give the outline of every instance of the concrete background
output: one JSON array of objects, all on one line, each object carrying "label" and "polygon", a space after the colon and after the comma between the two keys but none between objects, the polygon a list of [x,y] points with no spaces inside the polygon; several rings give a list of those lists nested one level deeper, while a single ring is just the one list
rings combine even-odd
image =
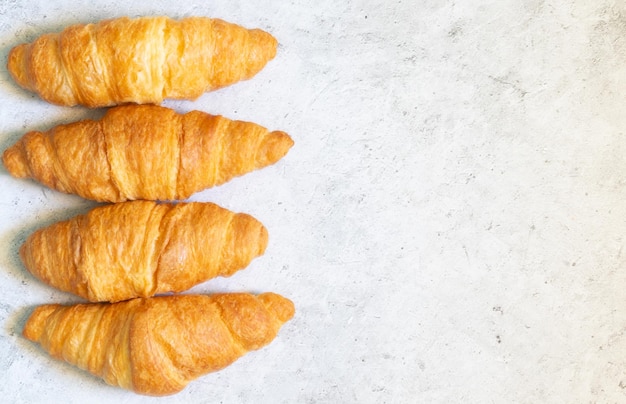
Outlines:
[{"label": "concrete background", "polygon": [[614,1],[482,0],[464,3],[450,0],[404,1],[170,1],[0,1],[0,145],[3,151],[27,131],[100,115],[101,111],[51,106],[15,85],[4,68],[9,48],[65,26],[125,15],[210,16],[269,31],[281,41],[277,57],[255,79],[203,96],[195,102],[165,102],[182,113],[193,108],[290,132],[297,144],[280,163],[192,197],[256,216],[269,228],[270,243],[265,255],[235,276],[198,285],[192,292],[243,291],[280,293],[294,300],[298,312],[270,346],[248,355],[225,370],[198,379],[180,394],[164,399],[147,398],[112,387],[82,371],[53,359],[19,335],[26,318],[35,305],[52,302],[70,303],[78,300],[42,284],[24,270],[16,251],[33,229],[88,211],[96,204],[11,177],[0,168],[0,394],[4,402],[129,403],[149,402],[256,403],[613,403],[626,401],[626,335],[624,231],[626,227],[626,137],[626,6]]}]

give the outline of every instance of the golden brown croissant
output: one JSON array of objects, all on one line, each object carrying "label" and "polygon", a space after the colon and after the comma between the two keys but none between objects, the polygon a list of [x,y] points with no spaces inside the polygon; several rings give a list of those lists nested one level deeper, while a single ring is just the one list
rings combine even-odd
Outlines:
[{"label": "golden brown croissant", "polygon": [[94,208],[89,212],[41,229],[30,235],[20,249],[20,255],[27,269],[42,281],[61,290],[73,293],[91,301],[119,301],[137,297],[146,297],[165,292],[180,292],[216,276],[229,276],[248,265],[252,259],[264,253],[268,240],[268,232],[262,224],[247,214],[237,214],[211,203],[196,202],[172,204],[160,204],[148,201],[133,201]]},{"label": "golden brown croissant", "polygon": [[249,351],[258,349],[268,344],[274,339],[282,325],[294,316],[294,304],[289,300],[272,292],[256,296],[240,293],[207,296],[201,295],[183,295],[136,299],[118,303],[96,303],[65,306],[54,304],[37,307],[22,330],[25,337],[38,343],[55,358],[64,360],[104,379],[108,384],[125,388],[141,394],[158,396],[178,393],[191,381],[205,374],[224,368]]},{"label": "golden brown croissant", "polygon": [[139,103],[161,103],[164,98],[195,99],[204,92],[214,90],[253,77],[276,55],[277,41],[270,34],[258,29],[249,30],[240,26],[217,19],[202,17],[190,17],[178,21],[165,17],[142,17],[133,19],[123,18],[102,21],[96,24],[74,25],[59,33],[44,34],[32,43],[18,45],[9,53],[8,70],[19,85],[38,94],[45,100],[54,104],[70,106],[80,104],[90,107],[100,107],[130,102]]},{"label": "golden brown croissant", "polygon": [[275,163],[286,154],[294,143],[286,133],[278,131],[270,132],[263,127],[250,122],[236,121],[198,111],[180,114],[168,108],[151,105],[128,105],[111,108],[100,121],[86,120],[56,127],[46,132],[30,132],[3,153],[3,163],[12,175],[19,178],[31,177],[49,187],[67,193],[74,193],[86,198],[100,201],[117,202],[136,199],[163,200],[185,199],[195,192],[223,183],[235,177]]}]

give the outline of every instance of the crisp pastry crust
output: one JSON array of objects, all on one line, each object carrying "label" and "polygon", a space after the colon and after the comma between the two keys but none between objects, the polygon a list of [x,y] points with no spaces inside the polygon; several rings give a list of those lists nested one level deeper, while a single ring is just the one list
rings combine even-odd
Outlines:
[{"label": "crisp pastry crust", "polygon": [[294,316],[295,309],[291,301],[277,294],[267,293],[256,296],[243,293],[208,295],[182,295],[135,299],[118,303],[97,303],[68,306],[54,304],[37,307],[27,321],[23,333],[26,338],[39,344],[53,357],[66,361],[102,378],[109,384],[147,395],[160,396],[178,393],[191,381],[201,376],[224,368],[249,351],[259,349],[273,341],[283,324]]},{"label": "crisp pastry crust", "polygon": [[249,29],[217,19],[194,17],[176,20],[165,17],[142,17],[133,19],[125,17],[89,24],[68,26],[63,32],[44,34],[33,42],[18,45],[9,52],[8,70],[19,85],[38,94],[43,99],[54,104],[70,106],[79,104],[91,107],[100,107],[128,103],[161,103],[165,98],[180,99],[194,99],[204,93],[251,78],[263,68],[276,54],[277,42],[273,36],[259,29]]},{"label": "crisp pastry crust", "polygon": [[146,297],[168,292],[181,292],[209,279],[219,276],[228,276],[245,267],[255,258],[263,254],[268,243],[268,233],[264,226],[250,215],[232,212],[211,203],[197,202],[170,204],[147,201],[134,201],[98,207],[85,214],[40,229],[28,237],[20,249],[20,255],[25,266],[33,275],[47,284],[94,302],[108,301],[113,302],[138,297]]},{"label": "crisp pastry crust", "polygon": [[8,171],[17,178],[31,178],[53,189],[102,202],[118,202],[137,199],[152,200],[182,200],[201,190],[224,183],[233,178],[275,163],[283,157],[293,145],[293,141],[285,132],[269,130],[251,122],[236,121],[198,111],[180,114],[171,109],[153,105],[127,105],[112,108],[98,121],[86,120],[58,126],[46,132],[29,132],[3,153],[2,160]]}]

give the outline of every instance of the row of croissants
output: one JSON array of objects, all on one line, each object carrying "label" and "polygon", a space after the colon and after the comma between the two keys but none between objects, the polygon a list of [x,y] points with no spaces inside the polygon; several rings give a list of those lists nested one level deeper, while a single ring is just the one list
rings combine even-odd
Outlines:
[{"label": "row of croissants", "polygon": [[52,189],[108,204],[33,232],[18,251],[26,269],[42,282],[90,301],[73,305],[49,304],[37,307],[26,322],[22,335],[38,343],[54,357],[76,365],[114,385],[147,395],[176,394],[197,377],[224,368],[246,353],[271,343],[284,323],[294,316],[294,303],[275,293],[176,294],[217,276],[228,277],[264,253],[269,239],[267,229],[251,215],[232,212],[209,202],[181,202],[195,193],[279,161],[294,144],[284,131],[270,131],[259,125],[194,111],[185,114],[157,105],[165,99],[194,99],[207,92],[253,77],[276,55],[277,40],[269,33],[206,17],[192,17],[176,20],[166,17],[116,18],[91,24],[69,26],[61,32],[42,35],[33,42],[16,46],[9,53],[8,70],[18,84],[49,102],[62,106],[111,107],[100,120],[86,120],[58,126],[44,132],[29,132],[3,153],[2,160],[9,173],[18,178],[31,178]]}]

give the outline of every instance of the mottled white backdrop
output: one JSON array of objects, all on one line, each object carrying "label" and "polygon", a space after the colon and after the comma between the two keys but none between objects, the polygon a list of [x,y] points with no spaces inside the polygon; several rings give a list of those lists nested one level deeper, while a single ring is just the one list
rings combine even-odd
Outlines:
[{"label": "mottled white backdrop", "polygon": [[25,319],[36,304],[78,301],[39,282],[23,268],[16,251],[33,229],[88,211],[94,203],[43,188],[31,181],[15,180],[0,168],[0,392],[2,402],[129,403],[149,402],[210,403],[609,403],[626,401],[626,254],[624,248],[626,181],[626,6],[614,1],[548,0],[304,1],[110,1],[0,0],[0,147],[4,150],[25,132],[102,114],[99,110],[50,106],[15,85],[5,70],[6,56],[12,46],[69,25],[125,15],[211,16],[272,32],[280,43],[277,57],[254,79],[201,97],[196,102],[166,102],[180,112],[197,109],[288,131],[296,145],[280,163],[194,196],[193,200],[212,201],[232,210],[248,212],[262,221],[271,233],[267,254],[231,278],[206,282],[192,291],[276,291],[294,300],[298,312],[270,346],[248,355],[221,372],[202,377],[178,395],[163,399],[148,398],[111,387],[82,371],[55,360],[20,335]]}]

